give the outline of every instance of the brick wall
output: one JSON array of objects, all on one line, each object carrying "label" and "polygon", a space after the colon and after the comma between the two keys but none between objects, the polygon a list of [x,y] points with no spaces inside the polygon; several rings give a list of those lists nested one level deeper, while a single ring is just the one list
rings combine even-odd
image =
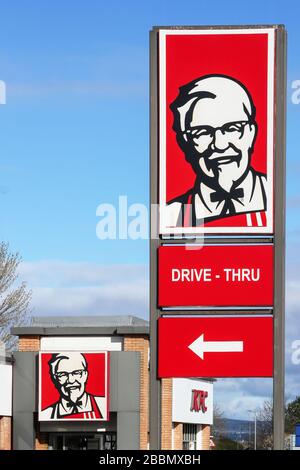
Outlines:
[{"label": "brick wall", "polygon": [[34,412],[34,422],[35,434],[34,449],[37,450],[48,450],[48,442],[49,436],[48,438],[48,433],[42,432],[41,433],[39,427],[40,425],[38,419],[38,414]]},{"label": "brick wall", "polygon": [[182,450],[183,444],[183,424],[181,423],[174,423],[173,432],[173,450]]},{"label": "brick wall", "polygon": [[202,425],[202,450],[210,450],[210,425]]},{"label": "brick wall", "polygon": [[35,450],[48,450],[48,434],[46,433],[38,432],[36,433],[35,446]]},{"label": "brick wall", "polygon": [[0,450],[11,450],[11,417],[0,417]]},{"label": "brick wall", "polygon": [[161,450],[172,450],[172,379],[162,379],[161,382],[161,443]]},{"label": "brick wall", "polygon": [[29,336],[19,337],[19,351],[26,352],[39,351],[40,349],[40,336],[38,336],[33,335]]},{"label": "brick wall", "polygon": [[[24,352],[34,352],[40,350],[40,336],[33,335],[27,336],[27,335],[23,337],[19,337],[19,351]],[[48,450],[48,435],[45,433],[40,433],[38,430],[39,423],[38,425],[37,417],[35,417],[35,427],[36,431],[35,446],[35,450]]]},{"label": "brick wall", "polygon": [[148,443],[149,439],[148,435],[149,429],[149,379],[148,360],[149,342],[149,338],[145,336],[140,336],[141,337],[134,335],[130,336],[124,336],[124,351],[135,351],[141,353],[140,374],[141,379],[140,384],[140,450],[148,450]]}]

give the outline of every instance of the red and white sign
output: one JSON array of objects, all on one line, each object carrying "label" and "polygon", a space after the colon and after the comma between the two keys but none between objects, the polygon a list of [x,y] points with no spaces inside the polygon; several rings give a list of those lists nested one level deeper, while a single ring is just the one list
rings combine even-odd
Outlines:
[{"label": "red and white sign", "polygon": [[73,351],[69,352],[64,351],[62,352],[41,352],[39,356],[39,421],[64,421],[69,419],[75,421],[105,421],[109,420],[108,391],[109,363],[109,352],[77,352]]},{"label": "red and white sign", "polygon": [[250,306],[272,307],[273,303],[273,245],[207,245],[203,246],[193,245],[164,245],[159,248],[158,269],[159,280],[158,285],[158,307],[241,307]]},{"label": "red and white sign", "polygon": [[196,379],[176,378],[172,380],[172,422],[201,424],[213,424],[213,384],[208,381]]},{"label": "red and white sign", "polygon": [[158,323],[158,345],[159,349],[158,368],[158,374],[159,378],[174,377],[272,377],[273,371],[273,319],[269,317],[230,317],[224,318],[220,317],[182,318],[159,318]]},{"label": "red and white sign", "polygon": [[275,44],[274,28],[196,30],[171,29],[159,31],[159,176],[160,234],[239,233],[273,233],[273,152],[274,130],[274,82]]}]

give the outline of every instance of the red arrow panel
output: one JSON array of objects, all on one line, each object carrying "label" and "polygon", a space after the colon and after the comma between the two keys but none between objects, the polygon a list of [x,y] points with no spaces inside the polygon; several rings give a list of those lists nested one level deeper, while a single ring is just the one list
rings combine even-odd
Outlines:
[{"label": "red arrow panel", "polygon": [[163,246],[159,248],[158,269],[158,307],[222,307],[226,306],[239,307],[251,306],[272,307],[273,303],[273,245],[214,245],[208,246],[187,245],[183,246]]},{"label": "red arrow panel", "polygon": [[[159,318],[158,323],[158,374],[159,378],[175,377],[273,377],[273,317],[253,317],[226,317],[168,318]],[[203,335],[204,352],[202,351],[203,359],[188,347]],[[242,341],[242,351],[225,352],[220,349],[238,349],[233,346]]]}]

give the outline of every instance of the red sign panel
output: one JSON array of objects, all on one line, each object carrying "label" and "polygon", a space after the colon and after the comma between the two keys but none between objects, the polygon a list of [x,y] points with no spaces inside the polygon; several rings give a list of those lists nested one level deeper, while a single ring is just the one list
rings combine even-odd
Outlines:
[{"label": "red sign panel", "polygon": [[158,345],[159,349],[158,364],[158,374],[159,378],[176,377],[272,377],[273,372],[273,319],[269,317],[249,317],[211,318],[159,318],[158,323]]},{"label": "red sign panel", "polygon": [[160,105],[159,122],[160,234],[202,233],[273,233],[273,191],[274,89],[274,28],[232,29],[220,30],[159,30],[159,97]]},{"label": "red sign panel", "polygon": [[273,305],[273,245],[213,245],[199,246],[195,245],[175,246],[168,246],[159,247],[158,270],[159,274],[158,293],[158,307],[232,307],[258,306],[265,307]]},{"label": "red sign panel", "polygon": [[87,421],[105,421],[109,420],[108,392],[109,370],[109,352],[70,352],[64,351],[62,352],[41,352],[39,358],[39,421],[58,421],[62,420]]}]

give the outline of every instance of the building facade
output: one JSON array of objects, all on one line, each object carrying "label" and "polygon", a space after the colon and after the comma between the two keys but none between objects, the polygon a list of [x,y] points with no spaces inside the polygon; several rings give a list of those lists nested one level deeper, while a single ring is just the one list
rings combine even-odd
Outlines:
[{"label": "building facade", "polygon": [[[31,325],[14,328],[11,332],[19,338],[19,348],[13,355],[11,369],[11,390],[12,410],[6,409],[7,416],[0,412],[0,449],[31,450],[49,450],[53,449],[72,450],[106,450],[147,450],[149,446],[149,335],[148,322],[132,316],[116,317],[98,317],[33,317]],[[210,449],[210,426],[212,422],[212,383],[198,380],[176,379],[163,379],[162,384],[162,411],[161,442],[163,450]]]}]

